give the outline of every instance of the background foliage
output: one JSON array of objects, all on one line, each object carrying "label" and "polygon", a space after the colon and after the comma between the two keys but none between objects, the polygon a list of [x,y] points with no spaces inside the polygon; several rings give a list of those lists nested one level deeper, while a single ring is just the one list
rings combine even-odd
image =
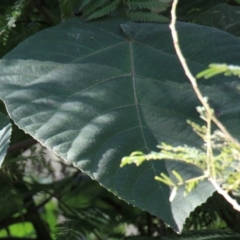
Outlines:
[{"label": "background foliage", "polygon": [[[36,141],[13,125],[13,133],[9,150],[0,172],[1,195],[0,200],[0,223],[1,229],[0,236],[4,239],[11,237],[46,239],[123,239],[127,233],[126,226],[134,226],[138,235],[152,237],[157,235],[168,239],[172,231],[162,221],[151,215],[127,204],[100,186],[86,175],[78,170],[59,161],[48,161],[55,156],[47,154],[42,147],[31,147]],[[46,28],[57,25],[63,21],[74,16],[87,21],[107,15],[114,16],[117,20],[124,16],[136,21],[151,22],[168,22],[171,1],[75,1],[25,1],[1,1],[0,6],[1,17],[0,22],[0,55],[4,56],[26,38]],[[238,44],[238,11],[239,5],[238,1],[187,1],[181,0],[177,14],[182,22],[196,23],[217,28],[224,32],[230,33],[226,42],[230,45],[231,40]],[[224,239],[239,238],[239,213],[235,212],[222,198],[216,194],[205,203],[199,207],[189,216],[184,226],[184,231],[202,229],[222,229],[235,231],[236,235],[223,234],[216,231],[210,232],[194,232],[183,234],[182,238],[187,240],[189,235],[200,239],[208,234],[209,238]],[[23,50],[27,53],[26,58],[32,60],[29,42],[25,42],[12,52],[5,59],[15,58],[14,54],[20,54],[18,58],[22,59],[24,55],[19,49],[26,44]],[[230,127],[237,116],[235,108],[230,106],[231,114],[224,116]],[[1,78],[6,75],[6,69],[2,68]],[[170,44],[171,40],[167,36],[162,38]],[[146,60],[146,55],[141,55],[143,65]],[[182,42],[187,46],[189,42],[182,37]],[[230,64],[234,59],[232,54],[228,59]],[[0,110],[6,114],[3,104]],[[97,24],[101,20],[96,20],[92,24]],[[219,50],[216,48],[216,55],[219,56]],[[213,35],[219,32],[211,30]],[[29,149],[27,153],[22,154],[24,150]],[[211,84],[219,83],[218,79]],[[166,67],[169,60],[165,59]],[[215,98],[223,96],[216,94]],[[1,128],[8,126],[7,122]],[[213,37],[213,46],[216,41]],[[199,27],[192,25],[193,29]],[[170,92],[171,97],[176,96]],[[230,108],[227,103],[225,108]],[[220,111],[226,111],[220,107]]]}]

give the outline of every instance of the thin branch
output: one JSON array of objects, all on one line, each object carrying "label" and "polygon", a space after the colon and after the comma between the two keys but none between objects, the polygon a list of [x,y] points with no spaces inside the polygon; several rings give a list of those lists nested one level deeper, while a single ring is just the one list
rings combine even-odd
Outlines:
[{"label": "thin branch", "polygon": [[231,135],[218,119],[213,114],[209,105],[205,100],[203,96],[198,87],[196,79],[191,72],[188,66],[180,48],[179,43],[178,34],[176,28],[176,18],[177,20],[176,13],[176,9],[178,2],[178,0],[174,0],[172,5],[171,14],[171,20],[170,27],[174,45],[175,50],[186,75],[190,81],[195,92],[198,98],[201,102],[204,107],[205,108],[208,115],[211,119],[225,135],[229,141],[236,143],[238,143],[238,141],[231,136]]},{"label": "thin branch", "polygon": [[32,139],[28,139],[18,143],[9,147],[7,153],[10,154],[18,152],[21,150],[28,148],[33,145],[37,143],[38,143],[37,140],[30,138]]},{"label": "thin branch", "polygon": [[176,21],[177,17],[176,16],[176,11],[178,0],[175,0],[173,3],[171,12],[172,20],[170,26],[171,31],[174,45],[177,55],[181,63],[186,75],[190,81],[195,92],[198,98],[204,107],[206,112],[206,119],[203,119],[206,121],[207,125],[206,139],[207,147],[207,170],[208,174],[212,174],[212,167],[211,169],[212,163],[212,154],[211,133],[211,121],[213,113],[209,105],[205,99],[204,98],[198,87],[196,79],[192,74],[183,55],[183,54],[179,45],[178,34],[176,28]]},{"label": "thin branch", "polygon": [[210,181],[215,188],[219,194],[220,194],[232,205],[234,209],[240,212],[240,206],[237,201],[230,196],[225,190],[221,188],[213,178],[209,178],[208,180]]},{"label": "thin branch", "polygon": [[[174,0],[172,5],[171,14],[172,19],[171,22],[170,27],[174,45],[175,50],[184,70],[186,75],[190,81],[195,92],[198,98],[201,102],[205,109],[207,114],[206,118],[210,120],[208,121],[213,121],[218,127],[225,135],[227,139],[231,142],[239,144],[237,140],[233,138],[229,132],[226,129],[218,120],[213,114],[209,105],[205,100],[203,96],[198,87],[196,79],[191,72],[188,66],[180,48],[179,43],[178,36],[176,28],[176,9],[178,1],[179,0]],[[233,208],[240,212],[240,206],[235,199],[234,199],[223,189],[222,189],[212,177],[211,177],[207,179],[210,181],[220,195],[221,194],[233,207]],[[213,153],[207,152],[208,154],[212,154]],[[208,139],[206,140],[210,141],[212,140]]]}]

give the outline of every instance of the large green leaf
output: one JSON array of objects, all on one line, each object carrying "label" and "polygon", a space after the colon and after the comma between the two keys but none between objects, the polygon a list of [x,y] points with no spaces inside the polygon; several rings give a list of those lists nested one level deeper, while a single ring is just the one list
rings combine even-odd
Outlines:
[{"label": "large green leaf", "polygon": [[[186,218],[195,207],[205,201],[214,191],[209,182],[201,182],[195,190],[185,198],[181,188],[173,202],[168,201],[171,190],[166,186],[154,180],[154,176],[162,172],[170,176],[174,168],[186,179],[202,174],[200,170],[194,166],[176,161],[156,161],[145,163],[138,167],[131,165],[119,169],[121,158],[137,150],[147,151],[155,150],[158,143],[163,141],[175,145],[186,144],[197,147],[201,146],[201,141],[187,124],[186,119],[200,121],[195,108],[199,104],[185,76],[174,51],[168,25],[162,24],[143,24],[126,22],[120,19],[110,19],[88,23],[84,23],[78,19],[72,19],[60,25],[38,33],[21,44],[1,60],[0,67],[2,73],[0,77],[1,85],[0,96],[5,103],[10,116],[14,119],[15,123],[65,160],[72,163],[124,200],[161,218],[177,231],[181,231]],[[197,73],[213,61],[236,63],[240,63],[238,55],[240,43],[236,38],[216,29],[195,25],[179,23],[178,26],[182,48],[193,71]],[[233,77],[227,80],[216,78],[210,81],[201,81],[201,88],[210,98],[224,122],[236,135],[239,131],[239,116],[224,110],[230,108],[236,113],[237,109],[230,106],[238,104],[239,94],[237,87],[239,80]]]},{"label": "large green leaf", "polygon": [[240,7],[238,6],[233,6],[226,4],[218,4],[199,15],[195,20],[195,22],[199,24],[218,28],[225,31],[238,37],[240,36],[240,24],[239,20],[240,14]]}]

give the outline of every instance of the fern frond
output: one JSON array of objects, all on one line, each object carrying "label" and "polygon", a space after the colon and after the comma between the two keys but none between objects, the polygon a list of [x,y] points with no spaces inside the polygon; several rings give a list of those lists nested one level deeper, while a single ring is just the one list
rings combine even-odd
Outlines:
[{"label": "fern frond", "polygon": [[[163,16],[158,14],[159,11],[164,11],[169,5],[169,3],[165,1],[153,0],[130,0],[126,1],[120,0],[112,0],[114,1],[106,0],[93,1],[91,0],[84,0],[81,6],[82,12],[83,10],[83,15],[87,17],[86,21],[102,17],[107,15],[118,9],[125,14],[125,16],[129,18],[133,21],[146,22],[169,22],[169,19]],[[120,5],[122,8],[120,9]]]},{"label": "fern frond", "polygon": [[[67,216],[68,220],[56,226],[56,233],[57,239],[83,239],[80,237],[86,236],[91,233],[95,234],[100,228],[102,226],[110,225],[110,220],[109,216],[97,208],[87,208],[82,210],[78,209],[76,216],[68,216],[65,212],[64,216]],[[70,236],[74,237],[72,238],[68,237]]]},{"label": "fern frond", "polygon": [[89,4],[83,9],[83,15],[85,16],[89,15],[95,11],[100,10],[100,9],[108,6],[111,2],[112,1],[106,0],[100,0],[96,1],[93,1]]},{"label": "fern frond", "polygon": [[169,19],[163,16],[156,13],[147,12],[133,11],[126,11],[126,16],[131,19],[129,20],[140,22],[163,22],[168,23],[169,21]]},{"label": "fern frond", "polygon": [[0,41],[1,39],[4,45],[5,45],[9,36],[11,29],[15,27],[16,25],[16,21],[19,19],[28,3],[30,2],[26,0],[19,0],[15,2],[14,6],[8,8],[4,16],[0,17],[2,18],[0,22]]},{"label": "fern frond", "polygon": [[163,10],[167,8],[168,6],[168,4],[161,2],[157,0],[153,1],[130,1],[128,2],[128,6],[130,10],[145,9],[150,9],[148,10],[155,9],[163,9]]},{"label": "fern frond", "polygon": [[86,21],[87,21],[101,17],[105,16],[110,13],[117,9],[118,5],[119,6],[121,2],[121,0],[116,0],[112,1],[108,4],[101,8],[95,11],[87,17]]}]

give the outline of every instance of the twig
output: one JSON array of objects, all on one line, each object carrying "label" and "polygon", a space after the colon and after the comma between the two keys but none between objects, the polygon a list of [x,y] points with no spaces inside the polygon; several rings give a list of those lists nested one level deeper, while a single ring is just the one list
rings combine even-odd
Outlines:
[{"label": "twig", "polygon": [[175,49],[178,57],[184,70],[186,75],[190,81],[195,92],[198,98],[204,107],[206,111],[207,116],[205,120],[207,123],[207,135],[206,133],[207,141],[207,159],[208,165],[207,163],[208,168],[207,170],[209,174],[212,172],[212,158],[211,160],[212,154],[212,149],[210,137],[211,137],[211,122],[212,116],[213,114],[211,109],[206,100],[205,100],[198,87],[197,82],[195,78],[192,74],[188,66],[180,48],[179,43],[178,36],[176,28],[176,9],[178,1],[179,0],[175,0],[173,3],[171,12],[172,20],[170,26],[171,31]]},{"label": "twig", "polygon": [[[178,1],[179,0],[173,0],[173,2],[171,12],[171,20],[170,27],[174,45],[175,50],[177,55],[184,70],[186,75],[190,81],[195,92],[198,98],[204,107],[206,111],[208,121],[207,122],[209,128],[209,121],[213,121],[223,133],[230,142],[236,143],[239,145],[238,141],[231,136],[231,135],[226,129],[218,120],[213,114],[211,109],[209,105],[205,100],[203,96],[198,87],[196,79],[191,72],[186,62],[186,60],[183,55],[179,45],[178,34],[176,28],[176,9]],[[234,209],[240,211],[240,206],[235,199],[234,199],[223,189],[217,184],[216,180],[211,177],[207,180],[209,180],[218,192],[220,194],[232,205]],[[208,146],[207,155],[211,154],[212,156],[211,150],[212,149]],[[211,139],[206,139],[209,143],[208,145],[211,145]]]},{"label": "twig", "polygon": [[219,194],[220,194],[232,205],[234,209],[240,212],[240,206],[237,201],[230,196],[225,190],[221,188],[213,178],[209,178],[208,180],[210,181],[215,188]]},{"label": "twig", "polygon": [[25,149],[37,143],[38,143],[37,140],[30,138],[32,139],[28,139],[18,143],[9,147],[7,153],[10,154],[18,152],[21,150]]},{"label": "twig", "polygon": [[238,143],[238,141],[232,137],[230,133],[227,130],[212,113],[211,109],[209,105],[205,100],[203,96],[198,87],[196,79],[191,72],[188,66],[180,48],[179,43],[178,36],[176,28],[176,18],[177,20],[176,13],[176,9],[178,1],[179,0],[174,0],[172,5],[171,14],[171,20],[170,27],[174,45],[177,55],[184,70],[186,75],[190,81],[195,92],[198,98],[201,102],[204,107],[211,118],[211,119],[225,135],[229,141],[236,143]]}]

